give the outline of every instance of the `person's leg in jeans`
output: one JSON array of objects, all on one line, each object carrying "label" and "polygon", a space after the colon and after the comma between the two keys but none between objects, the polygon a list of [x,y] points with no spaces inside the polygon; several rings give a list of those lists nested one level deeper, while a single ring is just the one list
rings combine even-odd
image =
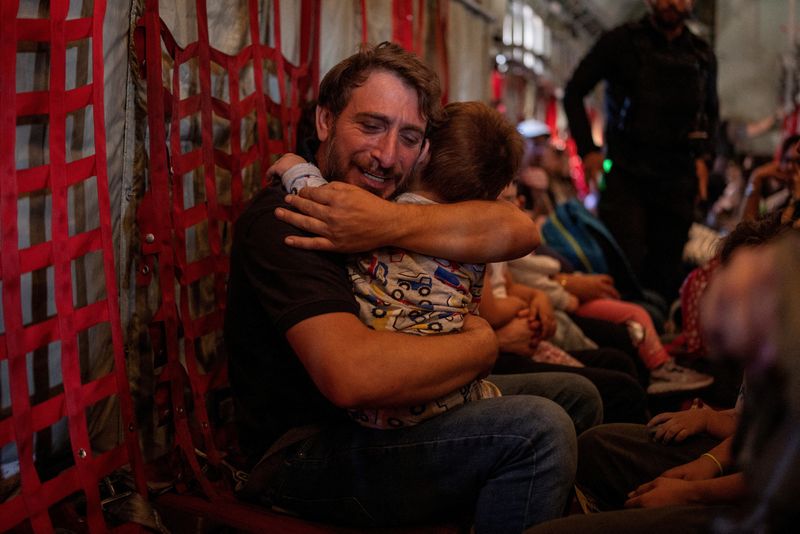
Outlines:
[{"label": "person's leg in jeans", "polygon": [[565,366],[554,366],[553,372],[542,373],[538,372],[534,373],[520,372],[513,374],[492,374],[486,379],[498,386],[504,396],[511,395],[536,395],[552,400],[564,409],[573,421],[577,435],[590,428],[599,424],[603,421],[603,399],[598,389],[588,378],[567,372],[559,372],[565,369],[573,369]]},{"label": "person's leg in jeans", "polygon": [[262,504],[273,505],[312,519],[361,526],[409,525],[462,519],[473,520],[476,533],[518,533],[530,526],[562,515],[572,488],[576,459],[576,443],[573,425],[564,410],[550,400],[530,395],[515,395],[471,402],[415,426],[394,430],[373,430],[345,421],[286,449],[284,457],[263,488],[249,488],[250,492],[261,489]]},{"label": "person's leg in jeans", "polygon": [[[629,422],[644,423],[648,419],[646,394],[640,384],[629,374],[615,370],[605,369],[594,367],[571,367],[546,363],[536,362],[528,358],[512,354],[502,353],[496,363],[491,376],[521,373],[546,373],[556,372],[577,375],[587,378],[596,387],[602,400],[603,412],[603,422]],[[627,355],[617,353],[619,358],[627,358]],[[581,357],[583,350],[575,354]],[[583,429],[576,429],[579,435]]]}]

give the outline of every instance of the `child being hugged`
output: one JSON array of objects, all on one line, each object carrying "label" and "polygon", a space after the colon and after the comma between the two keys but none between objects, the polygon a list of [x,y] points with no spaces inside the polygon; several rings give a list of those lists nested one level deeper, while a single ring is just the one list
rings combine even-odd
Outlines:
[{"label": "child being hugged", "polygon": [[[348,270],[362,321],[373,329],[399,331],[417,335],[442,334],[460,330],[466,314],[475,312],[480,299],[485,265],[461,263],[419,254],[409,251],[388,247],[349,257]],[[479,102],[456,102],[445,106],[445,120],[429,134],[429,162],[404,185],[404,192],[395,198],[395,202],[425,204],[458,202],[468,200],[494,200],[515,176],[522,156],[522,140],[515,128],[498,112]],[[416,424],[467,402],[500,396],[500,390],[488,380],[476,379],[450,394],[420,406],[402,407],[378,407],[348,411],[350,417],[363,426],[381,429],[397,428]],[[285,190],[295,194],[305,187],[318,187],[328,183],[314,165],[293,154],[286,154],[267,171],[271,175],[280,175]]]}]

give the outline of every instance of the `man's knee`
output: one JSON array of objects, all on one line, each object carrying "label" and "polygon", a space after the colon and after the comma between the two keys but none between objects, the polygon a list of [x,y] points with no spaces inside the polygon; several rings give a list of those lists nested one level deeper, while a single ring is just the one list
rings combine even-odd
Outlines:
[{"label": "man's knee", "polygon": [[492,416],[494,431],[500,434],[515,435],[525,438],[519,445],[532,449],[525,454],[534,454],[538,457],[548,456],[556,467],[572,480],[577,460],[577,438],[572,420],[563,408],[556,403],[546,398],[530,395],[515,395],[500,398],[502,405],[493,410]]},{"label": "man's knee", "polygon": [[565,410],[574,423],[575,429],[578,434],[602,421],[603,415],[602,399],[599,392],[593,383],[586,378],[575,373],[563,372],[547,372],[509,375],[492,375],[488,379],[497,384],[500,388],[504,395],[533,395],[547,398],[555,402]]}]

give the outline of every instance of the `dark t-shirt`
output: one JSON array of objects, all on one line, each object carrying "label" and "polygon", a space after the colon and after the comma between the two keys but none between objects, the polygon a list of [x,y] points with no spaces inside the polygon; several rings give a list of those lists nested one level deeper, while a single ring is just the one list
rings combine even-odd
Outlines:
[{"label": "dark t-shirt", "polygon": [[286,246],[283,242],[287,235],[302,235],[301,230],[275,219],[274,209],[279,206],[288,207],[283,201],[284,193],[279,187],[270,187],[259,193],[235,224],[224,333],[229,356],[229,375],[236,406],[236,413],[241,447],[251,460],[256,459],[281,435],[290,428],[339,418],[346,419],[344,412],[333,405],[319,392],[285,338],[286,331],[304,319],[323,314],[338,312],[358,313],[342,255],[296,249]]}]

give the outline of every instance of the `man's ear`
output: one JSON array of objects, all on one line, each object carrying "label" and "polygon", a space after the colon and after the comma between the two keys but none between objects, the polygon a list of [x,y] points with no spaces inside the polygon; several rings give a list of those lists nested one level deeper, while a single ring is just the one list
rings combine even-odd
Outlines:
[{"label": "man's ear", "polygon": [[330,137],[333,127],[334,117],[330,110],[319,105],[316,107],[315,120],[315,124],[318,138],[320,142],[325,142]]},{"label": "man's ear", "polygon": [[423,167],[428,163],[430,154],[429,152],[430,148],[430,143],[429,139],[425,138],[421,147],[420,153],[417,158],[416,165],[419,169]]}]

